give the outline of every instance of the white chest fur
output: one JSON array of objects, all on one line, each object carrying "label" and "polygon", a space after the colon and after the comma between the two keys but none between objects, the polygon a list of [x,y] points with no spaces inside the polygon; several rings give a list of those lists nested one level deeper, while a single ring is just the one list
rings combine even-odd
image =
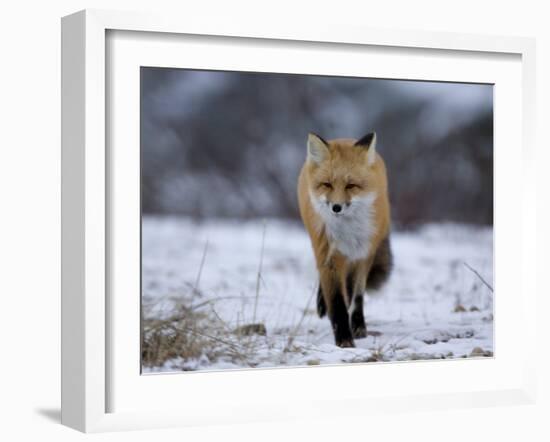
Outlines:
[{"label": "white chest fur", "polygon": [[316,198],[311,194],[311,198],[313,206],[322,219],[331,249],[335,249],[352,261],[366,258],[370,252],[372,238],[376,230],[375,221],[375,213],[374,202],[376,198],[376,192],[372,192],[363,197],[352,199],[351,204],[345,208],[341,214],[334,214],[326,200]]}]

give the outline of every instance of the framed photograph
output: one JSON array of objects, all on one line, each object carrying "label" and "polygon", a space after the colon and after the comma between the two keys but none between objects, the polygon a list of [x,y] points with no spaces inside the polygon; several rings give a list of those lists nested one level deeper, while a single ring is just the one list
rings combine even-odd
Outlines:
[{"label": "framed photograph", "polygon": [[531,170],[534,102],[534,41],[529,39],[357,28],[179,21],[166,17],[107,11],[84,11],[62,18],[62,423],[85,432],[357,414],[387,411],[529,403],[534,400],[534,341],[536,309],[534,279],[535,222]]}]

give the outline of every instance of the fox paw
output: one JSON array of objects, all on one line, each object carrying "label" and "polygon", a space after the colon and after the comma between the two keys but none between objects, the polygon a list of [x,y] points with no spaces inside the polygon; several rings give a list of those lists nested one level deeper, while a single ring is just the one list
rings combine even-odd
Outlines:
[{"label": "fox paw", "polygon": [[353,339],[344,339],[342,340],[338,341],[337,340],[336,345],[342,348],[354,348],[355,346]]},{"label": "fox paw", "polygon": [[354,328],[353,327],[352,334],[354,339],[359,339],[366,338],[367,336],[367,331],[365,326],[359,326]]}]

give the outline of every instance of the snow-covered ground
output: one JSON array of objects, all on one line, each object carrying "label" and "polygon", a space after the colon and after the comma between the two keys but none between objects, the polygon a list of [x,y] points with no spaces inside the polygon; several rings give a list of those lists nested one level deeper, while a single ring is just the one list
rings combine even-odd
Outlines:
[{"label": "snow-covered ground", "polygon": [[[143,305],[146,318],[167,318],[181,304],[205,315],[196,325],[196,333],[219,347],[227,346],[239,357],[202,355],[194,358],[173,356],[159,366],[143,367],[145,371],[214,370],[230,368],[267,367],[423,359],[491,356],[493,351],[493,294],[484,282],[492,286],[493,274],[493,229],[446,224],[428,225],[415,231],[392,233],[392,244],[395,266],[389,282],[381,291],[365,299],[365,315],[369,337],[355,341],[356,349],[335,347],[329,319],[319,319],[315,310],[317,276],[309,239],[301,225],[274,220],[194,222],[188,218],[165,217],[145,217],[143,221],[142,264]],[[242,336],[233,332],[244,325],[258,323],[265,325],[265,335]],[[215,322],[221,325],[214,337],[210,330],[201,334],[201,324],[211,325]]]}]

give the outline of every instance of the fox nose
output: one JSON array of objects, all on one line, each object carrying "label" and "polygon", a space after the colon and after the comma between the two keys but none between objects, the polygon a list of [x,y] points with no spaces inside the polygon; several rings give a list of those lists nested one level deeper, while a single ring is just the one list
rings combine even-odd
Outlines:
[{"label": "fox nose", "polygon": [[334,204],[332,207],[332,209],[334,213],[338,213],[341,212],[342,208],[343,207],[339,204]]}]

